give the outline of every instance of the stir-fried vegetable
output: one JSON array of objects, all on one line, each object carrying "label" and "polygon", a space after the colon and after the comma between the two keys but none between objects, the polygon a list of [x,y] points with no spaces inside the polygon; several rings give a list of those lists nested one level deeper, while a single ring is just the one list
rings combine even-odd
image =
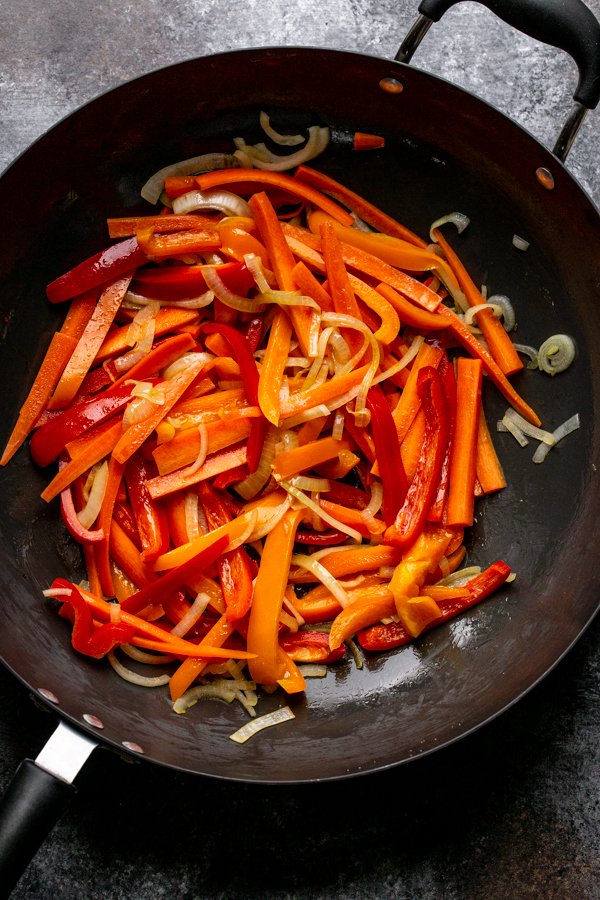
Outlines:
[{"label": "stir-fried vegetable", "polygon": [[[336,664],[352,639],[371,652],[399,646],[483,599],[507,580],[511,568],[498,560],[457,586],[438,583],[464,560],[463,531],[473,523],[475,497],[502,489],[506,483],[481,407],[481,382],[486,375],[514,407],[502,421],[553,446],[564,434],[543,432],[537,415],[507,380],[522,365],[512,341],[439,228],[457,215],[436,221],[432,234],[444,253],[434,254],[423,239],[344,186],[303,165],[291,176],[260,148],[237,143],[256,168],[234,166],[197,174],[194,161],[160,171],[150,184],[153,202],[163,188],[175,203],[161,214],[108,220],[109,235],[120,240],[48,285],[51,302],[72,301],[64,325],[53,340],[0,462],[5,465],[27,437],[37,465],[60,464],[42,496],[47,503],[58,497],[65,525],[84,550],[87,586],[56,580],[47,592],[73,624],[72,642],[76,652],[108,659],[118,675],[145,687],[168,685],[176,712],[183,712],[204,696],[239,700],[253,716],[257,686],[296,694],[306,687],[299,663]],[[303,135],[280,135],[263,115],[262,125],[275,143],[296,147]],[[122,652],[139,665],[160,665],[162,674],[144,677],[119,661]],[[485,346],[461,316],[470,305],[486,341]],[[357,150],[383,146],[378,137],[356,134]],[[289,204],[300,204],[303,218],[287,222]]]}]

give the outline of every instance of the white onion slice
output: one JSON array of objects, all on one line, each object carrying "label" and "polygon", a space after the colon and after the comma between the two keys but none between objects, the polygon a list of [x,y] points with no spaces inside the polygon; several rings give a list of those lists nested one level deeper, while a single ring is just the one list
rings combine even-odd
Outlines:
[{"label": "white onion slice", "polygon": [[514,328],[516,324],[516,316],[513,305],[510,300],[506,295],[499,294],[495,294],[487,298],[487,302],[495,309],[500,309],[500,313],[494,313],[501,316],[504,328],[506,332],[511,332]]},{"label": "white onion slice", "polygon": [[173,212],[177,215],[186,215],[197,210],[216,210],[227,216],[234,216],[251,217],[252,215],[249,205],[237,194],[224,190],[217,189],[207,191],[193,190],[173,199]]},{"label": "white onion slice", "polygon": [[164,167],[152,175],[144,185],[140,192],[142,197],[150,203],[156,204],[159,200],[164,187],[166,177],[175,176],[184,176],[217,169],[232,168],[239,166],[238,160],[232,154],[212,153],[190,158]]},{"label": "white onion slice", "polygon": [[318,664],[304,664],[298,665],[298,669],[305,678],[319,678],[326,677],[328,669],[326,665]]},{"label": "white onion slice", "polygon": [[134,645],[125,643],[120,645],[120,649],[128,656],[132,659],[140,663],[153,665],[166,664],[172,662],[176,657],[166,654],[150,653],[139,648]]},{"label": "white onion slice", "polygon": [[184,637],[187,633],[198,621],[206,610],[211,598],[207,593],[199,592],[193,603],[181,619],[171,630],[171,634],[180,637]]},{"label": "white onion slice", "polygon": [[462,213],[458,212],[454,212],[443,216],[433,222],[430,228],[430,238],[432,242],[437,243],[436,239],[433,233],[435,229],[439,228],[445,224],[450,223],[454,224],[459,234],[463,232],[470,223],[469,217]]},{"label": "white onion slice", "polygon": [[576,344],[572,337],[566,334],[556,334],[546,339],[539,348],[538,355],[538,365],[541,370],[553,376],[566,370],[575,359],[576,351]]},{"label": "white onion slice", "polygon": [[261,111],[259,117],[259,121],[262,128],[266,135],[275,143],[282,146],[296,146],[305,142],[305,137],[301,134],[282,134],[276,131],[270,124],[270,117],[265,111]]},{"label": "white onion slice", "polygon": [[250,500],[257,495],[262,488],[266,485],[271,475],[272,465],[275,455],[275,451],[277,439],[277,433],[274,427],[270,426],[266,433],[261,455],[257,469],[246,478],[238,483],[234,485],[234,489],[239,496],[246,500]]},{"label": "white onion slice", "polygon": [[330,480],[326,478],[322,478],[298,475],[289,479],[289,483],[300,490],[312,492],[326,492],[331,489]]},{"label": "white onion slice", "polygon": [[532,346],[518,343],[514,343],[513,345],[517,352],[529,357],[529,361],[527,364],[527,368],[533,370],[538,368],[538,350]]},{"label": "white onion slice", "polygon": [[124,680],[139,686],[149,688],[153,688],[163,686],[169,683],[171,677],[166,674],[154,677],[141,675],[124,666],[116,657],[114,651],[107,652],[107,658],[111,666],[118,675]]},{"label": "white onion slice", "polygon": [[218,274],[215,268],[206,265],[203,270],[203,274],[208,287],[212,290],[217,298],[226,305],[238,311],[243,312],[255,313],[264,310],[264,305],[259,302],[242,297],[236,294],[229,289]]},{"label": "white onion slice", "polygon": [[287,706],[259,717],[248,723],[229,736],[231,740],[239,744],[243,744],[249,739],[262,730],[285,722],[295,718],[294,712]]},{"label": "white onion slice", "polygon": [[308,130],[309,137],[304,147],[292,154],[282,155],[273,154],[263,145],[248,146],[242,138],[236,138],[234,142],[237,148],[251,158],[253,163],[256,168],[269,171],[285,171],[291,169],[316,157],[327,147],[330,139],[330,131],[327,127],[310,126]]},{"label": "white onion slice", "polygon": [[293,564],[308,571],[313,575],[315,579],[322,583],[337,600],[344,609],[351,601],[347,593],[339,582],[319,561],[308,555],[302,554],[293,554],[291,561]]},{"label": "white onion slice", "polygon": [[362,543],[362,537],[359,532],[325,512],[318,504],[304,493],[289,482],[281,481],[280,485],[290,494],[303,505],[308,508],[318,516],[325,521],[333,528],[346,534],[358,542]]},{"label": "white onion slice", "polygon": [[565,437],[580,427],[580,419],[579,414],[575,414],[556,428],[552,433],[554,440],[553,446],[547,443],[541,443],[538,447],[533,456],[533,462],[537,464],[542,463],[545,459],[550,449]]},{"label": "white onion slice", "polygon": [[98,517],[107,487],[109,466],[106,460],[94,467],[93,474],[93,480],[87,501],[84,507],[77,515],[79,522],[83,528],[89,530]]},{"label": "white onion slice", "polygon": [[509,408],[506,412],[502,421],[508,426],[509,421],[519,429],[521,433],[527,436],[553,446],[555,442],[553,435],[549,432],[533,425],[525,419],[513,409]]},{"label": "white onion slice", "polygon": [[515,248],[525,252],[529,248],[530,244],[527,240],[516,234],[514,234],[512,239],[512,243]]}]

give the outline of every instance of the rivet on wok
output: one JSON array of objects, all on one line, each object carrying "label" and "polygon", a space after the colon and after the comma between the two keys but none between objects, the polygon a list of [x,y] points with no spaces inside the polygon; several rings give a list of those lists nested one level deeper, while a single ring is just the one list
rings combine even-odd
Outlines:
[{"label": "rivet on wok", "polygon": [[38,689],[39,694],[47,700],[55,704],[59,704],[59,699],[53,692],[48,689],[40,688],[42,689]]},{"label": "rivet on wok", "polygon": [[402,92],[404,88],[402,83],[395,78],[391,77],[384,77],[379,81],[379,85],[381,89],[389,93],[398,94]]},{"label": "rivet on wok", "polygon": [[131,751],[143,754],[144,752],[143,748],[138,744],[134,742],[124,741],[123,740],[122,744],[125,748]]},{"label": "rivet on wok", "polygon": [[536,176],[539,182],[545,189],[550,190],[554,189],[555,185],[554,178],[551,172],[547,168],[543,167],[536,168]]},{"label": "rivet on wok", "polygon": [[103,729],[104,725],[102,721],[97,717],[93,715],[89,714],[83,714],[82,719],[88,724],[94,727],[99,729]]}]

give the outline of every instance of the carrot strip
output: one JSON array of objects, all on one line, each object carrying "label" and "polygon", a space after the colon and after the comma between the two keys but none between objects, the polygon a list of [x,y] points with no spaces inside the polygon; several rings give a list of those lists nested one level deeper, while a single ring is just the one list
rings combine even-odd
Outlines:
[{"label": "carrot strip", "polygon": [[329,293],[301,260],[296,264],[292,272],[293,278],[296,286],[304,295],[308,296],[316,302],[323,311],[334,311],[333,301]]},{"label": "carrot strip", "polygon": [[477,479],[484,494],[495,492],[507,486],[503,470],[494,446],[482,407],[480,411],[477,441],[477,448],[476,467]]},{"label": "carrot strip", "polygon": [[71,302],[61,330],[61,333],[75,339],[75,342],[79,340],[89,320],[93,313],[98,297],[98,290],[95,288],[74,298]]},{"label": "carrot strip", "polygon": [[[265,247],[280,290],[293,292],[296,288],[293,272],[295,261],[286,241],[277,215],[266,193],[262,192],[253,195],[249,202],[261,237]],[[288,309],[303,354],[308,355],[310,351],[310,332],[313,315],[312,309],[305,307],[293,306]]]},{"label": "carrot strip", "polygon": [[67,445],[67,452],[71,455],[71,459],[57,474],[41,494],[42,499],[48,502],[57,496],[77,478],[110,453],[122,435],[122,429],[121,416],[106,422]]},{"label": "carrot strip", "polygon": [[421,407],[421,402],[417,391],[418,374],[421,369],[427,366],[431,366],[437,369],[443,357],[443,351],[429,344],[423,343],[413,362],[408,380],[397,405],[392,414],[395,423],[399,441],[402,443],[418,411]]},{"label": "carrot strip", "polygon": [[330,195],[341,204],[348,207],[361,219],[378,231],[395,236],[421,247],[426,247],[426,242],[400,223],[371,203],[345,186],[323,173],[301,164],[296,170],[294,178],[306,185],[310,185],[322,192]]},{"label": "carrot strip", "polygon": [[16,423],[10,435],[0,461],[0,465],[6,465],[25,441],[42,411],[45,407],[77,345],[77,341],[73,337],[58,331],[53,336],[43,361],[27,397],[21,409]]},{"label": "carrot strip", "polygon": [[[159,475],[166,475],[195,462],[200,451],[201,438],[197,428],[189,428],[177,433],[172,440],[159,445],[152,453],[157,466]],[[206,424],[207,442],[207,456],[212,454],[241,441],[249,436],[251,418],[217,420]]]},{"label": "carrot strip", "polygon": [[273,475],[278,482],[300,472],[311,469],[320,464],[337,457],[342,450],[349,450],[353,448],[353,442],[346,439],[338,440],[332,437],[326,437],[277,454],[273,463]]},{"label": "carrot strip", "polygon": [[322,384],[314,386],[304,391],[297,392],[291,396],[281,410],[281,418],[285,419],[318,405],[326,404],[360,384],[367,372],[369,367],[365,365],[344,375],[335,376]]},{"label": "carrot strip", "polygon": [[329,288],[336,312],[361,319],[359,308],[352,289],[342,254],[340,242],[330,220],[324,219],[320,227],[321,246]]},{"label": "carrot strip", "polygon": [[353,149],[357,152],[374,150],[383,148],[385,145],[385,139],[383,136],[367,133],[359,132],[355,132],[353,140]]},{"label": "carrot strip", "polygon": [[227,471],[246,462],[247,458],[247,447],[243,445],[224,452],[219,452],[207,458],[204,464],[192,472],[187,468],[181,469],[163,476],[158,476],[148,481],[148,489],[153,500],[166,496],[182,489],[187,488]]},{"label": "carrot strip", "polygon": [[62,374],[54,392],[48,403],[48,409],[64,408],[71,402],[90,368],[119,308],[131,280],[131,275],[119,279],[104,289],[88,322]]},{"label": "carrot strip", "polygon": [[[138,549],[122,527],[113,519],[110,528],[109,547],[112,560],[123,572],[137,588],[141,588],[148,584],[153,577],[153,573],[149,566],[145,564]],[[102,593],[101,589],[98,593]]]},{"label": "carrot strip", "polygon": [[338,221],[346,225],[352,225],[354,220],[351,215],[319,191],[302,182],[283,173],[270,172],[262,170],[237,168],[238,169],[221,170],[207,173],[195,177],[196,184],[201,191],[207,190],[227,184],[246,183],[256,183],[277,187],[322,209]]},{"label": "carrot strip", "polygon": [[180,215],[171,214],[167,215],[159,215],[107,218],[107,225],[110,238],[121,238],[131,236],[135,236],[140,229],[149,228],[158,233],[166,233],[189,230],[205,230],[214,228],[217,224],[214,218],[198,214]]},{"label": "carrot strip", "polygon": [[402,325],[408,325],[420,331],[440,330],[448,327],[448,322],[438,314],[416,306],[387,284],[381,283],[376,286],[376,291],[390,303],[400,318]]},{"label": "carrot strip", "polygon": [[[477,322],[483,334],[492,356],[504,374],[508,376],[520,371],[523,367],[523,363],[501,322],[490,309],[480,311],[476,314]],[[434,234],[456,276],[460,286],[470,306],[477,306],[486,302],[481,293],[474,283],[461,260],[444,237],[439,229],[435,229]]]},{"label": "carrot strip", "polygon": [[[160,310],[154,320],[154,337],[158,338],[183,326],[193,324],[199,321],[199,313],[195,310],[178,309],[165,307]],[[125,352],[132,348],[132,342],[128,339],[130,324],[111,329],[105,337],[94,359],[94,364],[98,364],[114,356]]]},{"label": "carrot strip", "polygon": [[481,404],[481,391],[482,365],[480,361],[462,357],[457,360],[457,395],[456,418],[450,462],[449,486],[446,513],[446,519],[449,526],[456,525],[467,526],[473,524],[474,494],[478,427]]}]

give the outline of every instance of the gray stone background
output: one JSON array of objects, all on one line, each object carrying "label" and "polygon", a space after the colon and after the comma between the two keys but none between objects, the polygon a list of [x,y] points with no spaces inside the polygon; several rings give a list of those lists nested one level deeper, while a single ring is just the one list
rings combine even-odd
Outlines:
[{"label": "gray stone background", "polygon": [[[130,766],[106,753],[96,753],[80,777],[77,798],[29,867],[14,894],[15,900],[80,897],[89,900],[190,900],[194,898],[416,898],[599,898],[600,894],[598,704],[597,620],[576,647],[540,685],[499,719],[452,747],[395,771],[337,784],[283,788],[230,785],[183,776],[144,765]],[[49,127],[92,97],[146,71],[196,56],[249,46],[296,45],[350,49],[391,59],[417,12],[413,0],[286,0],[195,0],[96,2],[85,0],[23,0],[17,5],[0,0],[0,169],[4,167]],[[513,32],[479,4],[467,2],[450,11],[426,39],[413,64],[470,89],[516,119],[546,145],[551,147],[568,109],[576,81],[574,65],[566,55]],[[5,787],[22,757],[36,755],[55,725],[49,716],[32,706],[24,689],[2,670],[0,674],[0,790]],[[569,159],[569,168],[599,205],[598,151],[599,111],[589,115]],[[600,17],[600,0],[587,0],[592,11]]]}]

